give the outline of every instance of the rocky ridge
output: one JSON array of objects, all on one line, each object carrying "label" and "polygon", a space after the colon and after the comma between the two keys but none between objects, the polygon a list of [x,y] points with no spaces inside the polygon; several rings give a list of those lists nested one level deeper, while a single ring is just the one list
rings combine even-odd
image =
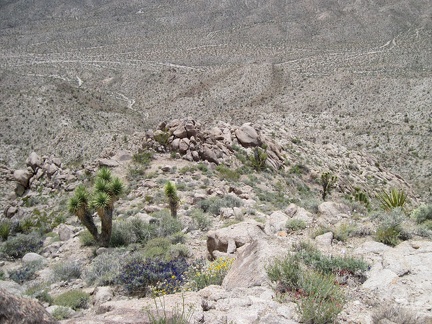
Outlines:
[{"label": "rocky ridge", "polygon": [[[180,305],[192,305],[191,322],[218,323],[297,323],[299,316],[295,301],[281,302],[266,274],[266,267],[274,258],[283,256],[301,241],[309,240],[327,255],[356,255],[369,263],[370,269],[361,281],[349,277],[340,279],[348,301],[338,319],[340,323],[385,323],[378,321],[387,319],[402,324],[392,313],[404,313],[416,323],[432,323],[430,292],[432,288],[429,272],[432,260],[431,240],[415,235],[393,248],[373,240],[376,222],[361,203],[343,199],[354,195],[358,186],[374,203],[374,195],[387,188],[398,187],[409,193],[413,209],[417,202],[407,182],[377,164],[373,157],[333,145],[321,146],[292,137],[283,130],[274,130],[250,123],[237,126],[221,122],[208,126],[190,118],[161,123],[157,129],[135,134],[127,146],[120,150],[106,149],[99,159],[83,166],[67,167],[58,159],[33,153],[28,157],[25,168],[15,170],[4,168],[2,180],[15,186],[15,191],[4,196],[4,217],[14,223],[36,218],[45,212],[65,213],[65,200],[79,183],[86,183],[99,166],[107,166],[129,184],[128,194],[119,201],[116,210],[115,223],[134,217],[150,222],[154,219],[153,213],[167,207],[160,195],[165,180],[176,182],[181,198],[179,217],[183,224],[192,258],[207,257],[211,258],[232,257],[236,259],[221,286],[209,286],[199,291],[164,296],[163,301],[168,313]],[[7,280],[1,282],[0,286],[19,295],[35,284],[48,283],[49,293],[54,296],[68,290],[83,289],[91,294],[90,307],[75,313],[64,323],[147,323],[155,302],[152,298],[131,298],[116,286],[106,287],[87,285],[84,277],[60,282],[52,281],[53,264],[73,260],[84,269],[90,265],[95,253],[114,253],[115,249],[99,250],[81,246],[78,235],[84,230],[74,217],[68,217],[53,228],[58,238],[47,237],[39,254],[26,254],[21,259],[0,261]],[[233,196],[242,202],[241,206],[221,208],[217,215],[209,215],[212,222],[211,231],[201,230],[194,225],[190,212],[205,198]],[[44,265],[34,278],[19,285],[12,282],[8,275],[21,266],[36,259],[42,260]],[[327,202],[320,202],[319,176],[326,170],[338,175],[338,185]],[[259,173],[247,168],[246,174],[240,171],[258,147],[266,149],[268,171]],[[144,173],[137,176],[130,172],[137,167],[134,155],[153,151],[150,163]],[[345,241],[335,238],[334,229],[348,224],[356,224],[358,234]],[[293,232],[287,231],[286,224],[288,220],[302,220],[307,228]],[[227,166],[231,170],[241,173],[237,180],[224,178],[218,166]],[[311,235],[319,228],[328,229],[321,235]],[[56,308],[45,304],[49,312]]]}]

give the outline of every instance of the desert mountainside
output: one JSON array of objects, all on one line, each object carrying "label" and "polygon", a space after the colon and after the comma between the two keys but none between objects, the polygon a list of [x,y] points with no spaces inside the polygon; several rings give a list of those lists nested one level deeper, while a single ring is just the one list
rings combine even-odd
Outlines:
[{"label": "desert mountainside", "polygon": [[336,143],[376,155],[382,163],[409,180],[423,197],[429,195],[431,184],[431,117],[432,7],[429,1],[276,1],[84,1],[0,1],[0,15],[1,159],[8,165],[15,167],[23,164],[25,157],[34,150],[43,154],[54,154],[69,162],[85,161],[98,156],[105,147],[127,141],[131,134],[156,125],[163,120],[189,116],[204,121],[255,122],[284,125],[299,137],[319,143]]}]

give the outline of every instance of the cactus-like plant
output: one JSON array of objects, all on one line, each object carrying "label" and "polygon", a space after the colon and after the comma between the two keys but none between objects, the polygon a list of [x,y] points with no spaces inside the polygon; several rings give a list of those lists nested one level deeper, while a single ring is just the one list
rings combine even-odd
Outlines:
[{"label": "cactus-like plant", "polygon": [[167,197],[172,217],[177,217],[177,212],[179,204],[180,199],[179,198],[175,184],[174,184],[169,181],[168,181],[165,186],[164,190],[166,197]]},{"label": "cactus-like plant", "polygon": [[402,190],[398,190],[393,188],[390,192],[382,191],[382,193],[378,195],[378,198],[381,204],[381,207],[386,210],[391,210],[397,207],[401,207],[403,209],[405,204],[407,201],[407,194]]},{"label": "cactus-like plant", "polygon": [[322,194],[322,198],[324,201],[328,193],[329,195],[331,191],[331,190],[336,187],[337,177],[329,172],[324,172],[321,176],[321,184],[323,189]]},{"label": "cactus-like plant", "polygon": [[267,146],[263,145],[263,148],[255,147],[252,154],[249,156],[249,160],[251,165],[255,170],[259,172],[265,169],[266,167],[266,163],[268,156],[266,152],[266,147]]},{"label": "cactus-like plant", "polygon": [[[112,229],[112,219],[114,208],[114,204],[120,197],[124,190],[123,184],[119,178],[113,177],[110,170],[106,168],[102,168],[97,172],[93,192],[88,191],[84,186],[78,186],[75,191],[73,196],[69,201],[69,211],[77,216],[80,221],[88,230],[97,242],[102,246],[108,246],[110,242]],[[92,216],[95,210],[101,220],[101,233],[99,233]]]}]

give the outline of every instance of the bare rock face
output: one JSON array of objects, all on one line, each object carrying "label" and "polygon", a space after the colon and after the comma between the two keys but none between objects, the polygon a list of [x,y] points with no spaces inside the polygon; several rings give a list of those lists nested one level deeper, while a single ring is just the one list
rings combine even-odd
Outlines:
[{"label": "bare rock face", "polygon": [[239,128],[235,131],[235,135],[238,141],[240,142],[242,146],[247,147],[251,147],[260,146],[262,143],[260,137],[258,133],[250,124],[251,123],[248,123],[244,124]]},{"label": "bare rock face", "polygon": [[214,231],[209,231],[207,235],[207,248],[211,259],[215,258],[214,252],[217,251],[225,253],[232,254],[240,247],[259,238],[265,237],[266,235],[262,228],[262,224],[254,221],[249,221],[247,222],[243,222],[226,228],[222,228]]},{"label": "bare rock face", "polygon": [[18,169],[20,170],[15,170],[13,174],[15,180],[21,185],[25,188],[27,188],[28,187],[30,178],[33,176],[33,173],[28,170]]},{"label": "bare rock face", "polygon": [[38,156],[36,152],[32,152],[29,156],[26,161],[27,166],[31,167],[35,172],[36,170],[36,169],[41,167],[42,165],[42,160],[39,155]]},{"label": "bare rock face", "polygon": [[0,319],[1,323],[6,324],[14,324],[18,323],[27,324],[33,323],[44,324],[58,323],[39,303],[33,300],[26,298],[21,298],[14,295],[4,290],[0,289]]}]

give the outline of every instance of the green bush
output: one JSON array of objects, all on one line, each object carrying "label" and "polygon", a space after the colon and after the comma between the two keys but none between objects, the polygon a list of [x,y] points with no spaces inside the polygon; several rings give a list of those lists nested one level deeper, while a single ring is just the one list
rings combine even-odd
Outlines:
[{"label": "green bush", "polygon": [[26,253],[31,252],[39,252],[39,251],[43,245],[43,238],[37,233],[33,232],[29,234],[18,234],[13,237],[9,237],[7,241],[3,242],[0,247],[0,251],[10,257],[15,258],[19,258],[23,257]]},{"label": "green bush", "polygon": [[198,204],[199,207],[205,212],[216,215],[219,215],[220,213],[221,208],[234,207],[241,207],[242,203],[241,199],[240,199],[235,196],[231,195],[227,195],[222,198],[216,197],[212,197],[207,199],[201,200]]},{"label": "green bush", "polygon": [[226,166],[226,165],[221,164],[216,167],[216,171],[218,172],[219,176],[222,180],[234,181],[238,181],[239,180],[241,175],[240,174],[237,170],[233,170]]},{"label": "green bush", "polygon": [[54,304],[57,305],[71,308],[74,310],[82,309],[83,308],[87,308],[89,300],[89,294],[86,293],[80,290],[72,290],[61,294],[58,296],[54,298]]},{"label": "green bush", "polygon": [[61,320],[68,319],[71,315],[71,313],[70,308],[59,306],[53,311],[51,315],[57,320]]},{"label": "green bush", "polygon": [[82,246],[94,246],[98,244],[90,232],[86,229],[79,233],[79,239]]},{"label": "green bush", "polygon": [[153,213],[153,216],[159,220],[159,224],[157,225],[155,229],[156,237],[164,237],[169,236],[182,230],[183,228],[182,224],[177,218],[171,217],[170,213],[166,210],[162,210],[162,211],[155,213]]},{"label": "green bush", "polygon": [[149,151],[145,151],[143,152],[137,153],[133,155],[132,159],[134,163],[147,167],[149,166],[153,158],[153,153]]},{"label": "green bush", "polygon": [[41,302],[50,304],[50,306],[53,302],[53,299],[49,293],[48,292],[47,286],[46,282],[41,284],[37,284],[32,286],[26,290],[25,294],[32,297],[37,299]]},{"label": "green bush", "polygon": [[301,277],[302,271],[299,260],[297,257],[290,255],[283,259],[277,259],[267,268],[267,272],[269,279],[273,282],[277,282],[278,284],[277,290],[283,293],[288,292],[295,291],[301,287]]},{"label": "green bush", "polygon": [[307,223],[306,225],[305,221],[297,219],[291,219],[286,222],[286,227],[288,231],[289,232],[293,232],[305,229],[307,227]]},{"label": "green bush", "polygon": [[216,261],[211,262],[201,259],[195,261],[189,268],[185,274],[186,280],[186,289],[197,291],[202,289],[210,285],[221,285],[224,278],[233,264],[234,260],[233,258],[226,258],[222,257],[215,260]]},{"label": "green bush", "polygon": [[94,284],[98,286],[112,285],[116,283],[117,278],[120,274],[123,266],[124,260],[124,253],[120,251],[114,251],[101,254],[93,259],[90,265],[84,274],[84,278],[88,284]]},{"label": "green bush", "polygon": [[72,279],[76,279],[81,277],[81,267],[79,263],[78,262],[70,261],[65,261],[67,262],[62,262],[57,264],[53,266],[53,280],[56,281],[69,281]]},{"label": "green bush", "polygon": [[268,155],[266,152],[266,147],[264,146],[263,148],[257,147],[253,148],[253,153],[248,156],[249,162],[251,167],[255,170],[259,172],[265,170],[266,166],[266,160],[267,162]]},{"label": "green bush", "polygon": [[378,223],[378,227],[375,236],[375,240],[384,244],[392,246],[396,246],[402,240],[408,239],[410,236],[403,228],[403,223],[406,219],[405,214],[401,207],[396,207],[392,209],[376,216]]},{"label": "green bush", "polygon": [[302,286],[305,296],[300,301],[298,306],[301,316],[302,323],[325,324],[335,322],[337,315],[342,311],[344,303],[344,296],[339,286],[335,285],[335,277],[332,275],[325,275],[314,272],[306,272],[302,281]]},{"label": "green bush", "polygon": [[151,240],[146,243],[144,250],[144,256],[148,258],[153,258],[157,257],[164,258],[167,256],[171,246],[171,243],[169,239],[164,237],[159,237]]},{"label": "green bush", "polygon": [[11,222],[8,220],[2,220],[0,223],[0,238],[2,241],[6,241],[8,239],[11,229]]},{"label": "green bush", "polygon": [[191,217],[195,226],[201,231],[205,231],[209,229],[212,223],[212,221],[209,216],[209,215],[205,213],[200,209],[194,209],[191,213]]},{"label": "green bush", "polygon": [[411,218],[415,220],[417,224],[421,224],[427,221],[432,221],[432,205],[430,204],[428,205],[422,205],[415,209],[411,214]]}]

